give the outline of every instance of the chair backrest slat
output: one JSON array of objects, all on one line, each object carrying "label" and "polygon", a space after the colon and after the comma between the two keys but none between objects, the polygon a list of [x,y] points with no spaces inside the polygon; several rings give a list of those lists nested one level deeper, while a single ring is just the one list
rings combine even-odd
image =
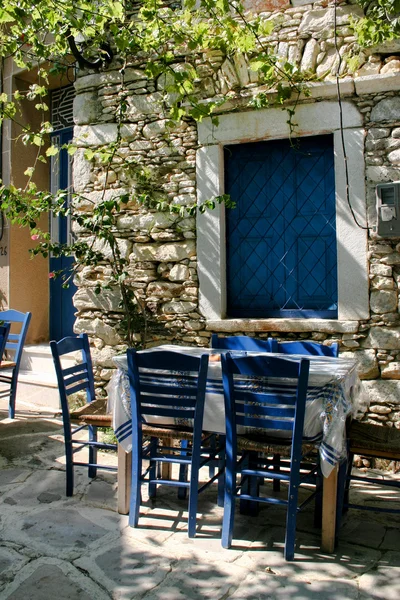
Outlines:
[{"label": "chair backrest slat", "polygon": [[336,342],[329,345],[325,345],[317,342],[309,341],[287,341],[279,342],[273,338],[272,343],[272,352],[286,354],[311,355],[317,356],[338,357],[339,353],[339,344]]},{"label": "chair backrest slat", "polygon": [[212,334],[211,343],[211,347],[217,349],[251,351],[272,352],[272,346],[273,340],[270,338],[263,340],[247,336],[219,336],[216,334]]},{"label": "chair backrest slat", "polygon": [[66,390],[67,396],[69,396],[78,392],[83,391],[87,391],[88,386],[88,382],[81,382],[81,383],[71,386],[73,387],[67,386],[66,385]]},{"label": "chair backrest slat", "polygon": [[196,402],[196,397],[190,397],[181,395],[183,394],[176,395],[174,390],[172,394],[161,394],[154,392],[145,393],[144,389],[142,387],[141,391],[141,395],[142,405],[157,404],[164,406],[175,406],[177,403],[181,406],[189,408],[195,406]]},{"label": "chair backrest slat", "polygon": [[62,371],[64,377],[65,377],[78,373],[87,373],[88,371],[88,366],[86,362],[81,362],[81,363],[74,365],[71,367],[63,368]]},{"label": "chair backrest slat", "polygon": [[193,420],[195,417],[195,410],[185,410],[174,407],[170,407],[164,408],[158,405],[157,406],[153,405],[148,407],[142,407],[142,416],[145,422],[151,422],[151,417],[157,416],[160,417],[167,417],[171,419],[182,419]]},{"label": "chair backrest slat", "polygon": [[258,404],[256,405],[248,404],[244,404],[237,402],[235,403],[236,411],[238,417],[241,413],[244,417],[252,417],[256,416],[264,418],[265,417],[273,418],[274,417],[278,418],[293,419],[295,415],[295,407],[287,407],[267,406]]},{"label": "chair backrest slat", "polygon": [[[73,376],[69,376],[64,378],[65,384],[67,388],[73,384],[80,383],[83,385],[88,386],[89,382],[89,377],[86,371],[81,373]],[[68,392],[69,394],[72,392]]]}]

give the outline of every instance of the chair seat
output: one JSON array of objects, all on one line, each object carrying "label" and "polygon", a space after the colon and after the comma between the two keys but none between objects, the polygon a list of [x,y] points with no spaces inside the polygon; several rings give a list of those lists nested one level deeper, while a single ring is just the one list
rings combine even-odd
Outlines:
[{"label": "chair seat", "polygon": [[71,421],[95,426],[106,427],[112,427],[112,415],[107,412],[107,399],[103,398],[99,398],[76,409],[70,412]]},{"label": "chair seat", "polygon": [[[252,436],[244,435],[238,435],[237,442],[238,449],[244,451],[257,451],[266,454],[278,454],[289,457],[291,452],[291,440],[287,440],[286,444],[284,439],[266,437],[251,435]],[[304,455],[316,450],[315,444],[302,444],[302,453]]]},{"label": "chair seat", "polygon": [[8,369],[12,368],[16,366],[16,363],[12,361],[3,360],[0,365],[0,369]]},{"label": "chair seat", "polygon": [[[148,424],[142,424],[142,430],[143,434],[147,437],[154,437],[162,439],[166,439],[193,440],[193,430],[190,430],[190,428],[180,427],[170,427],[160,426]],[[211,434],[202,431],[202,440],[208,438]]]},{"label": "chair seat", "polygon": [[353,421],[350,426],[349,431],[350,452],[354,454],[360,454],[366,456],[371,456],[379,458],[389,458],[393,460],[400,460],[400,429],[392,428]]}]

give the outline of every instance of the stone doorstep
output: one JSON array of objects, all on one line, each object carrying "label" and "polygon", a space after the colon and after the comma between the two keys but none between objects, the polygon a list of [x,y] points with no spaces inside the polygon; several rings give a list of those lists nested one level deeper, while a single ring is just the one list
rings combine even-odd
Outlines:
[{"label": "stone doorstep", "polygon": [[[23,371],[27,372],[42,373],[50,374],[55,376],[54,365],[50,348],[48,343],[44,344],[26,345],[24,347],[21,360],[20,373]],[[66,363],[71,362],[71,366],[74,362],[74,357],[67,357],[63,359]]]}]

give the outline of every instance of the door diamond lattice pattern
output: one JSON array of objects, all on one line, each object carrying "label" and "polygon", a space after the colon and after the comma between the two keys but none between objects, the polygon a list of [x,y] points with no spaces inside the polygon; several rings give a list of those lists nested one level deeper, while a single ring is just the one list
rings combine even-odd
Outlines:
[{"label": "door diamond lattice pattern", "polygon": [[336,248],[334,160],[332,135],[298,139],[293,147],[288,140],[252,143],[225,147],[225,189],[237,203],[236,209],[227,210],[227,297],[228,316],[259,317],[304,317],[337,318],[337,255]]}]

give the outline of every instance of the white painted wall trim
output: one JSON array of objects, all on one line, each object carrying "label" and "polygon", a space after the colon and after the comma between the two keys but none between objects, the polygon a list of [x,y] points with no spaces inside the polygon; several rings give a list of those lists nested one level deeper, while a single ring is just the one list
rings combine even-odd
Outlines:
[{"label": "white painted wall trim", "polygon": [[[337,216],[339,320],[357,320],[369,318],[367,243],[367,232],[357,226],[353,219],[346,200],[343,154],[339,126],[339,108],[337,102],[325,101],[298,106],[294,117],[297,124],[296,135],[304,136],[334,133],[334,141]],[[264,110],[235,113],[220,116],[218,127],[213,126],[210,120],[204,120],[198,127],[199,142],[204,145],[197,151],[197,186],[199,203],[224,192],[224,168],[223,145],[284,138],[289,137],[288,114],[281,109],[273,108]],[[198,216],[197,229],[197,246],[200,289],[199,303],[202,314],[209,320],[225,319],[226,313],[226,272],[224,207]],[[365,224],[366,215],[363,141],[362,116],[352,102],[346,101],[342,103],[344,134],[348,164],[351,203],[360,223]]]}]

